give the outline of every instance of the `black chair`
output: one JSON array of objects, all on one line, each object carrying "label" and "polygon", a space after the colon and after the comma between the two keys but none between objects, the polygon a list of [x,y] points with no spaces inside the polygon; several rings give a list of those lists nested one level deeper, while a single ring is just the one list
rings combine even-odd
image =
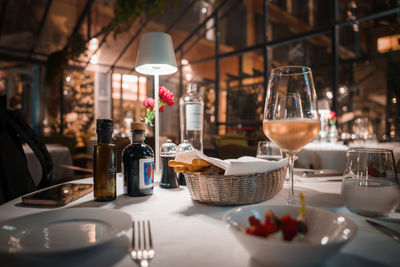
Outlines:
[{"label": "black chair", "polygon": [[[26,122],[17,112],[7,109],[7,97],[4,95],[0,97],[0,187],[0,203],[6,202],[20,196],[41,188],[48,186],[51,182],[53,165],[52,160],[44,144],[33,131],[31,127]],[[42,170],[42,176],[38,186],[36,186],[28,170],[26,157],[22,147],[22,142],[27,143],[35,154],[41,164]]]}]

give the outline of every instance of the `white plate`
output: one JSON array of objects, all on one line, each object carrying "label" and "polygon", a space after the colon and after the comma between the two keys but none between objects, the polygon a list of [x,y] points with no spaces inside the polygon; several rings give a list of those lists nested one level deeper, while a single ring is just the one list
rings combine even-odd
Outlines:
[{"label": "white plate", "polygon": [[336,170],[327,169],[321,170],[307,169],[299,168],[295,168],[294,171],[295,179],[302,182],[314,182],[335,181],[342,181],[342,172],[340,172]]},{"label": "white plate", "polygon": [[71,251],[86,248],[105,243],[124,234],[131,228],[131,217],[127,214],[123,212],[114,210],[98,208],[67,208],[24,216],[2,222],[0,222],[0,252],[5,253],[24,253],[28,254],[60,252]]}]

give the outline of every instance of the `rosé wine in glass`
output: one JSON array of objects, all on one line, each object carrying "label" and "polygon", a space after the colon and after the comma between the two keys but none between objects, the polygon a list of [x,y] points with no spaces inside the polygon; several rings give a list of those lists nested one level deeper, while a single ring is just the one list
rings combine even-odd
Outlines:
[{"label": "ros\u00e9 wine in glass", "polygon": [[289,119],[287,120],[280,120],[264,121],[263,128],[264,134],[276,144],[283,150],[291,152],[296,152],[302,149],[306,145],[310,142],[318,135],[320,128],[320,120],[304,119]]},{"label": "ros\u00e9 wine in glass", "polygon": [[266,95],[263,124],[263,130],[265,135],[279,147],[282,151],[288,155],[289,161],[289,181],[290,187],[288,199],[288,205],[295,205],[294,195],[293,176],[294,161],[295,154],[299,151],[314,138],[318,135],[320,128],[320,122],[318,116],[317,99],[313,81],[311,69],[307,67],[299,66],[287,66],[273,69],[270,76]]}]

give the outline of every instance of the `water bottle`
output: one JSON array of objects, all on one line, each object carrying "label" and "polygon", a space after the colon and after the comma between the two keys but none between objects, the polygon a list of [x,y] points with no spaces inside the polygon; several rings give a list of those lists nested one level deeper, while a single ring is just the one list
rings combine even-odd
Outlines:
[{"label": "water bottle", "polygon": [[183,95],[180,99],[179,103],[180,107],[180,122],[181,144],[184,140],[188,140],[194,148],[202,152],[203,152],[203,125],[204,107],[204,103],[202,97],[198,93],[196,84],[190,83],[187,87],[187,94]]}]

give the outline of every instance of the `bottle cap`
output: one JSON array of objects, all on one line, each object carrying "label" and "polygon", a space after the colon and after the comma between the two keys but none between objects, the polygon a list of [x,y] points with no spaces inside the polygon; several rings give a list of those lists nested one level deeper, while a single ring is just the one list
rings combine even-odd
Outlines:
[{"label": "bottle cap", "polygon": [[188,140],[184,140],[183,143],[179,144],[179,146],[177,148],[177,153],[180,153],[188,151],[193,150],[193,148],[191,144]]},{"label": "bottle cap", "polygon": [[132,131],[137,130],[145,131],[145,124],[141,122],[131,122],[131,129]]},{"label": "bottle cap", "polygon": [[166,142],[161,145],[160,150],[160,155],[163,156],[175,156],[176,154],[177,147],[176,144],[173,143],[172,140],[168,139]]},{"label": "bottle cap", "polygon": [[112,130],[113,128],[113,120],[107,119],[97,119],[96,122],[96,127],[97,131]]}]

